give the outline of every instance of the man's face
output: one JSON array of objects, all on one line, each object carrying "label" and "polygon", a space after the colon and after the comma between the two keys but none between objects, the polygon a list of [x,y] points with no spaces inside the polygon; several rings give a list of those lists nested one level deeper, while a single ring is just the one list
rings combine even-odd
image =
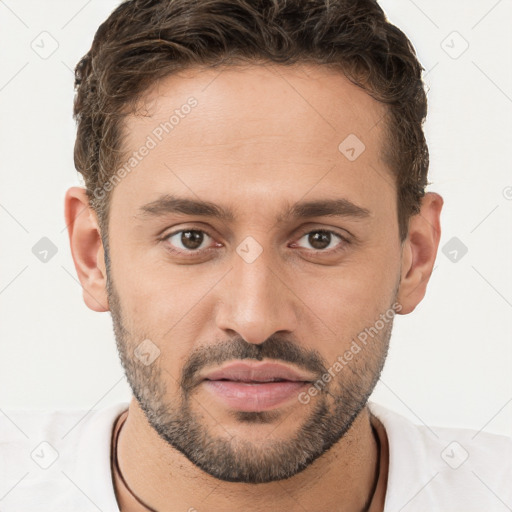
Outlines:
[{"label": "man's face", "polygon": [[[392,326],[392,315],[400,278],[401,257],[394,181],[381,156],[385,108],[338,73],[305,65],[293,67],[276,66],[193,70],[168,78],[147,95],[141,115],[128,117],[124,145],[128,155],[144,146],[150,148],[112,193],[109,226],[109,303],[121,358],[131,387],[151,426],[166,440],[206,472],[225,481],[266,482],[289,477],[304,469],[345,434],[371,394],[383,367]],[[306,380],[319,382],[244,383],[227,380],[203,380],[206,374],[240,360],[258,365],[267,360],[297,371]],[[158,200],[170,197],[208,202],[232,213],[232,218],[168,208],[173,205]],[[294,208],[296,203],[340,200],[343,215],[326,215],[327,211],[302,209],[302,217]],[[240,374],[243,381],[251,380],[249,374]]]}]

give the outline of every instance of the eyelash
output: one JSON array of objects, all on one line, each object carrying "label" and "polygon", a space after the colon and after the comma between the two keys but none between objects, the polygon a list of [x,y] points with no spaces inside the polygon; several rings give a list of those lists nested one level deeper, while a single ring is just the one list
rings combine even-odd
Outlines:
[{"label": "eyelash", "polygon": [[[327,254],[332,255],[340,252],[346,250],[345,246],[351,243],[347,238],[332,230],[322,229],[315,229],[313,230],[307,231],[301,234],[298,240],[302,239],[306,235],[317,233],[325,233],[333,235],[341,240],[339,246],[334,249],[327,250],[323,249],[310,249],[309,251],[315,252],[319,254]],[[167,248],[171,253],[175,254],[188,256],[188,255],[192,256],[207,252],[216,248],[211,248],[195,250],[182,250],[176,249],[169,244],[168,243]],[[203,229],[185,228],[186,229],[181,229],[165,235],[159,240],[164,242],[168,241],[174,235],[186,232],[197,232],[202,233],[213,239],[213,236]]]}]

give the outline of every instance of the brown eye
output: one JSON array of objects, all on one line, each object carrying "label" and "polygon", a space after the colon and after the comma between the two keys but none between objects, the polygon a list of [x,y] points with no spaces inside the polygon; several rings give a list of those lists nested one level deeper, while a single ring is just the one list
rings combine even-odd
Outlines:
[{"label": "brown eye", "polygon": [[196,251],[201,248],[201,246],[205,240],[206,237],[210,237],[204,231],[196,230],[192,230],[184,230],[178,231],[167,236],[165,240],[169,241],[173,247],[179,251]]},{"label": "brown eye", "polygon": [[306,233],[302,236],[297,243],[299,244],[301,240],[305,240],[312,250],[324,252],[329,252],[332,250],[337,250],[336,246],[339,245],[339,241],[348,242],[345,238],[332,231],[326,230],[317,230]]}]

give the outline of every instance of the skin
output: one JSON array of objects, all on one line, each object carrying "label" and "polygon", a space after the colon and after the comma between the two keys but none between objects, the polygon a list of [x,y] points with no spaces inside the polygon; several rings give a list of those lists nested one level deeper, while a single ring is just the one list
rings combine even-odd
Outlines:
[{"label": "skin", "polygon": [[[383,159],[385,107],[339,74],[321,67],[302,64],[291,67],[273,65],[207,70],[194,69],[166,78],[146,93],[140,115],[127,118],[125,147],[129,153],[141,147],[149,134],[193,95],[198,105],[116,186],[112,194],[109,227],[109,277],[97,216],[88,206],[84,189],[74,186],[66,192],[65,207],[72,253],[87,307],[97,312],[111,310],[121,357],[134,393],[118,443],[119,466],[132,491],[146,504],[161,511],[205,510],[219,512],[237,510],[362,511],[373,488],[378,460],[366,399],[376,382],[385,359],[392,325],[391,321],[307,405],[294,399],[266,414],[245,421],[198,384],[188,397],[189,417],[202,434],[243,454],[247,468],[257,469],[271,463],[280,468],[277,449],[295,438],[315,413],[315,405],[324,404],[340,439],[286,479],[274,478],[259,484],[228,481],[202,469],[157,432],[156,426],[183,412],[184,399],[180,381],[191,356],[199,350],[205,357],[201,371],[219,366],[207,364],[209,355],[225,353],[215,347],[267,346],[276,340],[294,345],[306,363],[314,352],[326,369],[348,350],[359,333],[372,326],[395,302],[400,305],[399,315],[411,313],[424,296],[434,264],[440,237],[441,196],[431,192],[423,197],[420,213],[410,218],[408,238],[401,244],[399,237],[394,178]],[[207,201],[234,210],[234,220],[171,213],[160,217],[140,215],[140,208],[167,193]],[[279,220],[296,201],[344,198],[369,211],[368,217],[319,217]],[[188,255],[180,237],[161,238],[180,230],[204,230],[203,254]],[[354,161],[349,161],[337,147],[350,134],[357,134],[367,149]],[[159,348],[159,357],[148,367],[135,358],[134,349],[146,338]],[[256,240],[263,252],[249,264],[236,251],[248,235]],[[322,228],[346,237],[350,244],[334,236],[318,249],[306,235]],[[383,510],[385,479],[380,484],[371,511]],[[291,456],[300,451],[300,444],[289,447]],[[344,393],[348,390],[355,395],[351,402]],[[170,246],[183,253],[170,253]]]}]

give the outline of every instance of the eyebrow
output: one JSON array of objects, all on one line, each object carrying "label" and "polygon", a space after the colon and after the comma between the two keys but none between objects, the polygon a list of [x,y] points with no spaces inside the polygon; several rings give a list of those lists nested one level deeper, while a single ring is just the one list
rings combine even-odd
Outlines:
[{"label": "eyebrow", "polygon": [[[233,222],[235,218],[234,211],[211,202],[180,197],[174,195],[166,194],[151,202],[139,207],[137,217],[152,218],[172,214],[180,214],[192,216],[213,217],[226,222]],[[357,205],[345,198],[339,198],[297,202],[288,208],[288,212],[283,215],[278,216],[278,222],[283,222],[295,219],[303,219],[322,216],[364,219],[371,216],[371,212],[367,209]]]}]

